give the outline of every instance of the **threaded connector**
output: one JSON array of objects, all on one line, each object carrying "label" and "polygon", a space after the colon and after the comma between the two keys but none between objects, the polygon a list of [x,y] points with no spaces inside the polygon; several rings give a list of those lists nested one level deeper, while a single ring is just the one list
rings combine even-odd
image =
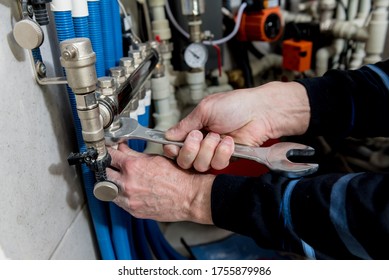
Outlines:
[{"label": "threaded connector", "polygon": [[49,23],[49,18],[46,6],[46,4],[51,2],[53,0],[31,0],[31,3],[35,17],[35,20],[41,25],[48,25]]}]

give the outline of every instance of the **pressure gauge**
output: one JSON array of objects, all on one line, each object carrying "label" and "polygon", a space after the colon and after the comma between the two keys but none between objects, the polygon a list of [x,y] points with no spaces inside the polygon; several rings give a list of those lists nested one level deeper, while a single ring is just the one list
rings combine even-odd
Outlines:
[{"label": "pressure gauge", "polygon": [[208,57],[208,51],[205,45],[204,45],[200,43],[192,43],[185,49],[184,56],[185,61],[188,66],[192,68],[203,68],[205,65],[207,61]]}]

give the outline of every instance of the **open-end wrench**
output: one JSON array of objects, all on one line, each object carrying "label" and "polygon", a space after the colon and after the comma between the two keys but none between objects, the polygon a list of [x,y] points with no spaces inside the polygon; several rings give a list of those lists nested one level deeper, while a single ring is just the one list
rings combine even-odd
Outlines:
[{"label": "open-end wrench", "polygon": [[[315,151],[312,147],[298,143],[286,142],[280,142],[268,147],[254,147],[235,144],[235,149],[232,155],[234,157],[252,160],[265,165],[271,170],[289,178],[296,178],[306,176],[315,172],[318,168],[318,164],[312,163],[299,163],[290,161],[287,157],[296,156],[313,156]],[[140,139],[162,144],[172,144],[182,147],[184,143],[180,142],[167,140],[164,132],[142,126],[134,119],[126,117],[122,117],[120,120],[120,126],[117,130],[105,132],[105,141],[108,146],[112,146],[124,141],[131,139]]]}]

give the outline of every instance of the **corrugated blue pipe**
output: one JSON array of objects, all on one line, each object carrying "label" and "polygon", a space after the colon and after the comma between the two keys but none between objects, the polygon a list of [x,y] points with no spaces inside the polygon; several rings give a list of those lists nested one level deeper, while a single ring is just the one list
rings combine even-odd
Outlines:
[{"label": "corrugated blue pipe", "polygon": [[[105,205],[94,197],[93,193],[93,189],[95,181],[94,173],[84,164],[81,165],[83,181],[89,208],[94,226],[95,232],[102,259],[115,259],[115,255],[113,250],[108,224]],[[72,11],[53,11],[57,32],[58,41],[60,42],[69,39],[74,38],[75,34],[71,12]],[[86,151],[86,146],[83,140],[81,124],[77,112],[75,96],[71,89],[67,85],[67,89],[71,105],[76,133],[77,141],[80,152]]]},{"label": "corrugated blue pipe", "polygon": [[35,48],[33,49],[32,50],[32,54],[34,61],[35,64],[38,61],[43,61],[42,58],[40,50],[40,48]]},{"label": "corrugated blue pipe", "polygon": [[145,220],[141,219],[133,218],[133,229],[132,233],[133,237],[135,240],[135,248],[136,248],[139,259],[146,260],[152,260],[153,258],[146,236],[144,221]]},{"label": "corrugated blue pipe", "polygon": [[100,5],[100,1],[88,1],[88,10],[89,14],[88,19],[89,30],[89,34],[93,49],[96,54],[96,72],[98,78],[105,76],[105,69],[104,55],[103,38],[101,30],[102,30],[101,18]]},{"label": "corrugated blue pipe", "polygon": [[126,221],[126,225],[127,229],[129,243],[130,247],[130,251],[132,255],[132,259],[134,260],[138,260],[140,259],[137,252],[135,244],[134,235],[132,231],[133,231],[133,222],[134,218],[130,215],[127,215]]},{"label": "corrugated blue pipe", "polygon": [[109,68],[116,66],[115,51],[115,45],[113,29],[114,30],[113,20],[112,13],[113,15],[112,9],[111,0],[100,0],[102,33],[104,49],[105,74],[105,75],[109,75]]},{"label": "corrugated blue pipe", "polygon": [[111,0],[112,12],[113,25],[114,27],[113,29],[115,41],[114,47],[115,45],[115,62],[117,66],[119,64],[119,60],[123,57],[123,46],[122,29],[120,12],[120,8],[118,2],[118,0]]},{"label": "corrugated blue pipe", "polygon": [[[75,36],[79,38],[84,37],[84,38],[88,38],[90,37],[89,32],[89,28],[88,17],[86,16],[84,17],[73,17],[73,21],[75,33]],[[92,47],[93,49],[93,44]]]}]

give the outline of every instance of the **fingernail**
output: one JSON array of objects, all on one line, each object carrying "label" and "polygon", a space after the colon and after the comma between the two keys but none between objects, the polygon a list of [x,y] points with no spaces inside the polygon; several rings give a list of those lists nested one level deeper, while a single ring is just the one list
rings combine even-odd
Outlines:
[{"label": "fingernail", "polygon": [[201,132],[197,130],[193,130],[195,131],[191,131],[188,136],[189,137],[195,140],[200,141],[203,139],[203,136]]}]

